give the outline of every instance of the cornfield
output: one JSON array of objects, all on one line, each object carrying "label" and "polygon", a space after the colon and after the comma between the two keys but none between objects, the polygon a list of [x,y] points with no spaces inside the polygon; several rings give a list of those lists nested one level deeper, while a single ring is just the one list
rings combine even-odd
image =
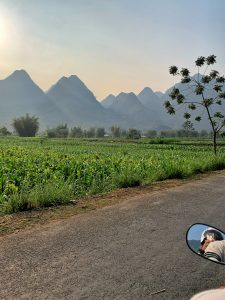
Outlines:
[{"label": "cornfield", "polygon": [[108,192],[117,188],[148,184],[155,181],[171,178],[184,178],[196,173],[219,169],[223,169],[225,165],[225,153],[222,146],[219,155],[215,159],[210,146],[171,144],[157,144],[120,141],[107,140],[93,141],[69,139],[65,140],[57,140],[34,138],[0,138],[0,213],[10,213],[23,210],[67,203],[72,199],[76,199],[88,195]]}]

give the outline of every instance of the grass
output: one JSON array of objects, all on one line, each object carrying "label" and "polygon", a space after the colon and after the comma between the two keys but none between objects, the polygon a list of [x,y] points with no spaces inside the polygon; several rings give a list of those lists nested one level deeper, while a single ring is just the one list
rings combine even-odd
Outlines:
[{"label": "grass", "polygon": [[105,140],[53,139],[45,139],[44,141],[39,138],[12,138],[0,138],[0,212],[4,214],[69,203],[71,199],[80,199],[87,196],[107,193],[118,188],[124,188],[144,185],[167,179],[184,179],[196,174],[209,171],[225,169],[225,152],[222,145],[217,158],[213,155],[211,146],[200,143],[187,145],[186,141],[174,139],[164,143],[144,139],[131,141],[124,139]]}]

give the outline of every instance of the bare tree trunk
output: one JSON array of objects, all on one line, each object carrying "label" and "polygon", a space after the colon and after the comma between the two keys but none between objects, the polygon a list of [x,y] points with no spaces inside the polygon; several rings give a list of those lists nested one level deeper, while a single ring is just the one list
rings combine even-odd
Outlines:
[{"label": "bare tree trunk", "polygon": [[213,142],[214,154],[217,155],[217,132],[213,132]]}]

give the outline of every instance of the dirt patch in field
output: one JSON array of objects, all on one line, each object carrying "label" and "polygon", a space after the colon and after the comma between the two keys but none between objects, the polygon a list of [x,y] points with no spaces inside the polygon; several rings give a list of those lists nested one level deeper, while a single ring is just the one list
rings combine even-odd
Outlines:
[{"label": "dirt patch in field", "polygon": [[150,185],[130,188],[118,189],[110,193],[102,195],[86,197],[79,200],[71,200],[70,204],[66,205],[57,206],[48,208],[39,209],[7,215],[0,215],[0,236],[3,236],[36,226],[37,226],[61,219],[65,219],[75,215],[81,214],[90,211],[113,205],[126,200],[134,198],[141,195],[151,194],[154,192],[163,190],[182,185],[189,182],[199,180],[206,177],[211,176],[215,174],[224,174],[225,171],[217,171],[204,174],[196,175],[188,179],[179,180],[177,179],[171,180],[167,180],[153,183]]}]

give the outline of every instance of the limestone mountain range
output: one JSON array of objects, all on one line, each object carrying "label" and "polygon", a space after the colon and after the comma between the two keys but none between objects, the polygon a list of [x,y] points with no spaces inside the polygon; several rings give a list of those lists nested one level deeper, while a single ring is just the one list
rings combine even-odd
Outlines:
[{"label": "limestone mountain range", "polygon": [[[109,128],[113,125],[119,126],[125,129],[132,128],[147,130],[148,129],[164,130],[181,128],[183,121],[182,114],[171,116],[167,114],[163,105],[165,100],[169,99],[168,93],[170,89],[164,94],[161,92],[153,92],[151,88],[145,87],[137,96],[134,92],[126,93],[122,92],[116,96],[111,94],[102,101],[98,101],[94,95],[76,75],[60,78],[46,93],[34,82],[26,71],[22,70],[16,70],[8,77],[0,81],[0,126],[10,126],[14,118],[19,117],[28,113],[39,118],[40,126],[42,130],[61,124],[67,123],[69,127],[80,126],[84,128],[93,127],[102,127]],[[208,123],[203,123],[202,128],[206,127]]]}]

